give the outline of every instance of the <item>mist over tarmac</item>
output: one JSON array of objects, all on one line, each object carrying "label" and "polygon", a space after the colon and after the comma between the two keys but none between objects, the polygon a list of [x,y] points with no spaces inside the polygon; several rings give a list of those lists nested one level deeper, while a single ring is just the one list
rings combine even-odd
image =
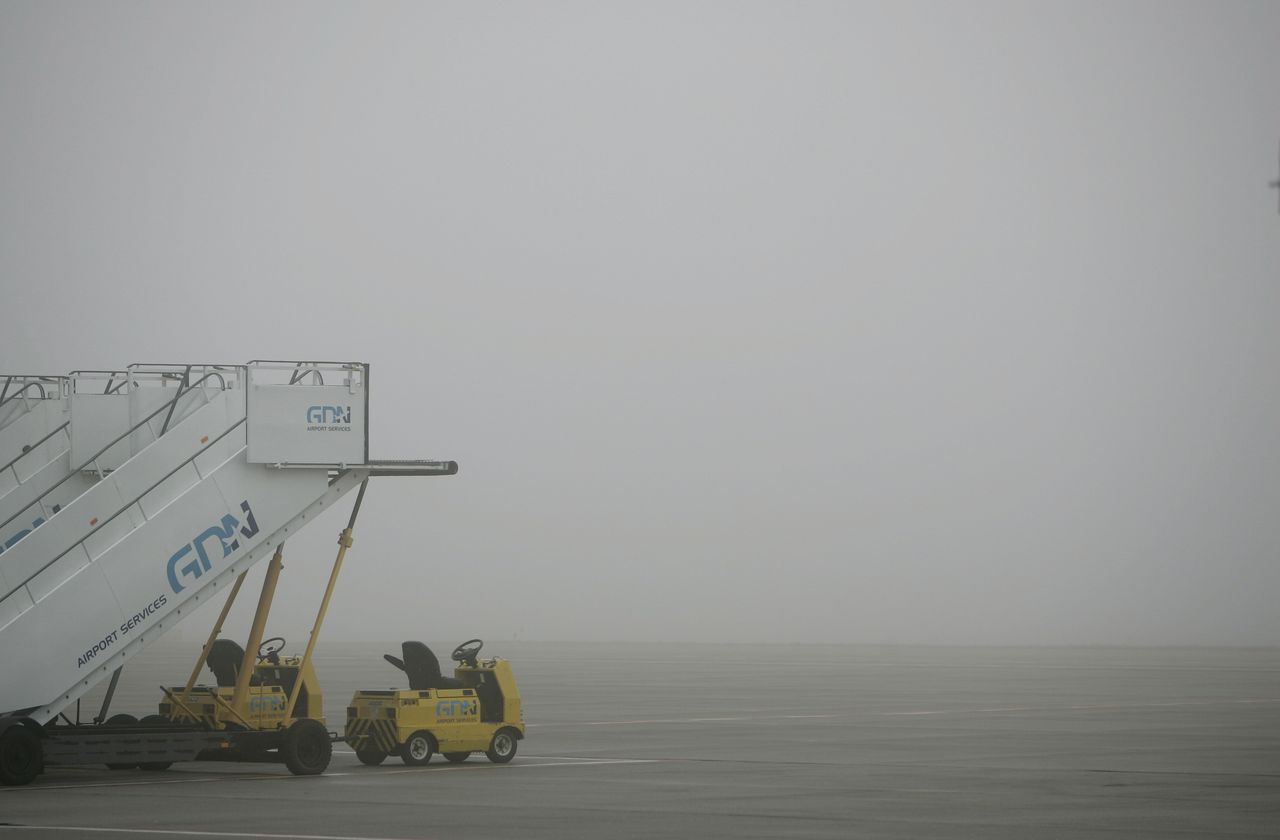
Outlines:
[{"label": "mist over tarmac", "polygon": [[[241,362],[256,358],[370,361],[373,456],[458,459],[456,478],[374,480],[324,632],[330,640],[455,639],[1052,644],[1274,645],[1280,637],[1280,336],[1280,219],[1273,190],[1280,125],[1280,5],[1268,3],[359,3],[6,3],[0,11],[0,372],[54,373],[143,362]],[[350,500],[290,541],[271,633],[305,641]],[[214,616],[205,608],[181,633],[201,640]],[[248,596],[229,627],[247,627]]]}]

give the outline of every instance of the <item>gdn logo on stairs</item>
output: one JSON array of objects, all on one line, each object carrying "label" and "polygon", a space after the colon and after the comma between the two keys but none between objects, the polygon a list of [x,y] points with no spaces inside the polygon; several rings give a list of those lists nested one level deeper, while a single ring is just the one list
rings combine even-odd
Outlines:
[{"label": "gdn logo on stairs", "polygon": [[[236,530],[239,525],[239,534],[249,540],[260,532],[247,499],[240,506],[245,516],[245,525],[240,526],[240,520],[230,514],[223,516],[219,523],[204,530],[191,542],[183,546],[170,557],[167,564],[167,577],[173,593],[180,593],[185,588],[179,576],[197,579],[211,569],[211,561],[205,546],[207,540],[216,538],[221,546],[223,559],[238,550],[241,544],[236,537]],[[184,565],[178,566],[187,555],[191,554],[194,548],[196,556]]]},{"label": "gdn logo on stairs", "polygon": [[351,406],[319,405],[312,405],[307,409],[306,420],[307,424],[306,431],[351,431]]}]

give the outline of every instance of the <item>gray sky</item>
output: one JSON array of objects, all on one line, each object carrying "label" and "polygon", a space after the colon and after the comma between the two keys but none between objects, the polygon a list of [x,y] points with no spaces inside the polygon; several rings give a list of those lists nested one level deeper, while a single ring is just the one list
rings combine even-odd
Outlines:
[{"label": "gray sky", "polygon": [[[374,484],[328,625],[328,637],[1000,643],[1276,644],[1280,639],[1280,337],[1280,219],[1273,190],[1280,125],[1280,5],[1273,3],[672,3],[353,4],[5,3],[0,14],[0,370],[53,372],[145,362],[347,357],[372,363],[372,443],[376,457],[452,457],[463,465],[457,478]],[[274,630],[303,643],[345,513],[331,514],[292,542]],[[197,617],[183,632],[199,638],[209,621]]]}]

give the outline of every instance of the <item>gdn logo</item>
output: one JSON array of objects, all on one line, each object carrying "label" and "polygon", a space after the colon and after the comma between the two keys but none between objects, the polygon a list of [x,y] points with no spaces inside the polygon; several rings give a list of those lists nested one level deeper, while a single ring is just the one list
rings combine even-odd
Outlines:
[{"label": "gdn logo", "polygon": [[[0,554],[3,554],[7,549],[11,548],[33,531],[38,528],[46,522],[45,518],[41,516],[37,516],[33,521],[30,528],[25,528],[16,533],[12,537],[0,544]],[[55,514],[61,510],[61,505],[54,504],[51,512]]]},{"label": "gdn logo", "polygon": [[249,702],[249,712],[260,713],[282,712],[286,710],[287,704],[284,698],[276,695],[271,695],[267,696],[258,696],[250,697]]},{"label": "gdn logo", "polygon": [[451,717],[474,716],[477,711],[476,700],[450,699],[437,700],[435,711],[437,717]]},{"label": "gdn logo", "polygon": [[307,431],[349,431],[351,422],[351,406],[314,405],[307,408]]},{"label": "gdn logo", "polygon": [[[236,530],[241,521],[229,514],[221,518],[221,522],[206,529],[190,543],[186,544],[170,557],[167,564],[167,577],[173,593],[180,593],[186,587],[180,582],[179,575],[196,580],[211,569],[211,561],[206,549],[206,541],[215,538],[220,542],[223,559],[241,547],[236,535]],[[239,534],[246,539],[251,539],[260,531],[247,499],[240,506],[245,516],[245,525],[239,528]],[[188,554],[192,553],[194,547],[196,556],[184,565],[178,566]]]}]

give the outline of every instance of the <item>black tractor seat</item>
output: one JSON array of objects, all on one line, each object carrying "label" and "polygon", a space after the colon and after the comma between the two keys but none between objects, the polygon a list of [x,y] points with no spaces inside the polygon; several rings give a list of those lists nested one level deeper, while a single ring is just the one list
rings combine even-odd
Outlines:
[{"label": "black tractor seat", "polygon": [[427,645],[418,641],[407,641],[402,643],[402,660],[390,655],[384,655],[385,659],[407,674],[410,690],[424,690],[444,688],[462,688],[463,684],[460,680],[442,675],[439,661]]},{"label": "black tractor seat", "polygon": [[[216,639],[211,646],[207,658],[207,664],[214,675],[218,687],[235,687],[238,673],[244,656],[244,649],[235,641],[228,639]],[[259,676],[255,673],[250,676],[250,685],[261,685]]]}]

